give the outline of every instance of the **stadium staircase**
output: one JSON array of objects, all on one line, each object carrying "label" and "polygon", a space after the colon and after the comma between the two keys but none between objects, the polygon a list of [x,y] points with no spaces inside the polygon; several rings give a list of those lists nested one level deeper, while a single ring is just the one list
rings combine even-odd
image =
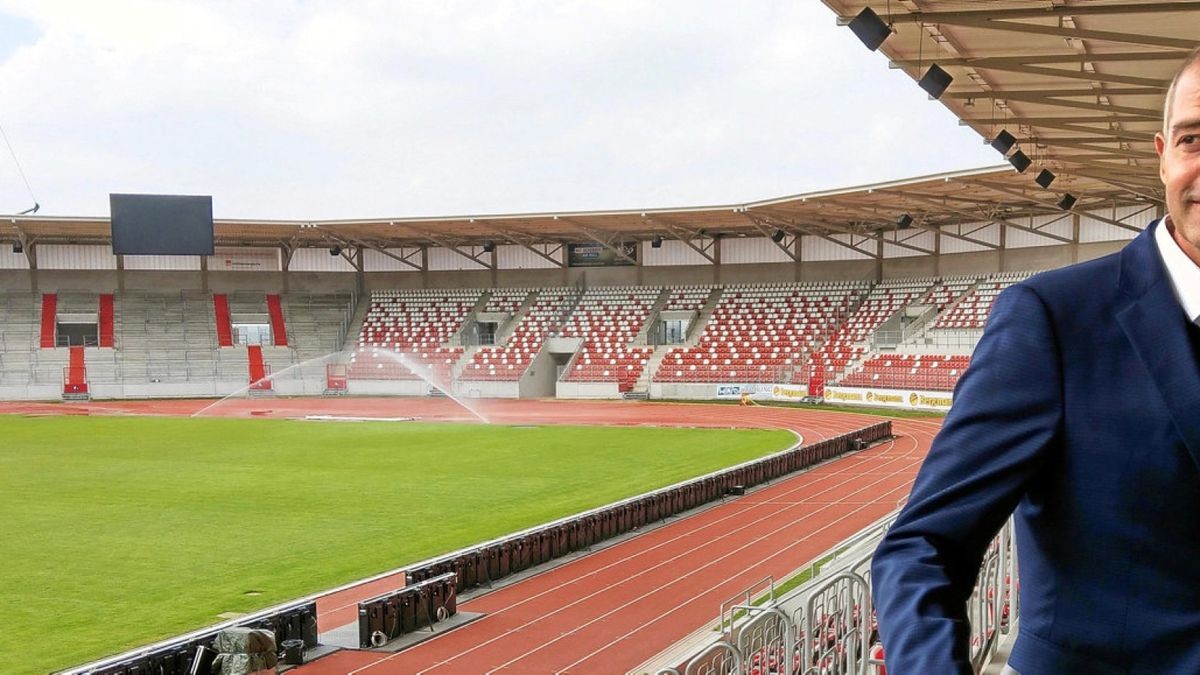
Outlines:
[{"label": "stadium staircase", "polygon": [[266,294],[266,300],[273,340],[275,346],[288,346],[288,335],[280,296],[276,294]]},{"label": "stadium staircase", "polygon": [[68,349],[69,353],[69,364],[64,370],[62,396],[63,400],[74,401],[82,401],[90,399],[85,361],[85,348],[81,346],[73,346]]},{"label": "stadium staircase", "polygon": [[679,345],[656,345],[654,350],[634,387],[633,392],[648,394],[650,383],[660,367],[663,360],[671,349],[681,347],[695,347],[721,297],[722,291],[721,287],[699,286],[685,286],[664,288],[665,301],[658,312],[659,317],[664,312],[693,312],[684,341]]},{"label": "stadium staircase", "polygon": [[41,318],[40,345],[42,349],[52,349],[56,347],[56,327],[57,305],[57,295],[52,293],[47,293],[42,296],[41,313]]},{"label": "stadium staircase", "polygon": [[221,294],[214,294],[213,299],[214,319],[217,338],[219,347],[231,347],[233,344],[232,333],[232,325],[227,295]]},{"label": "stadium staircase", "polygon": [[630,344],[634,346],[653,346],[650,339],[650,332],[660,319],[661,313],[667,305],[671,295],[671,288],[665,287],[658,294],[650,308],[647,317],[639,331],[634,337]]},{"label": "stadium staircase", "polygon": [[99,346],[103,348],[113,348],[115,344],[115,303],[113,294],[101,294],[98,301],[98,338]]}]

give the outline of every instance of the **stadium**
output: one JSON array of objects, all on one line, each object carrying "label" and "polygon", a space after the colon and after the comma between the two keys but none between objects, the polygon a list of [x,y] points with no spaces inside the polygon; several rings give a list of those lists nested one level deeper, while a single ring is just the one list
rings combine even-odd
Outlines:
[{"label": "stadium", "polygon": [[[1166,211],[1153,143],[1169,78],[1200,35],[1200,7],[1182,2],[1006,0],[996,3],[823,0],[847,42],[863,41],[995,150],[996,165],[745,202],[687,207],[315,220],[213,219],[211,199],[114,194],[109,218],[13,214],[0,229],[0,494],[6,530],[0,671],[119,674],[295,671],[299,673],[651,673],[655,674],[886,673],[870,603],[870,555],[909,490],[1001,291],[1038,273],[1115,253]],[[1019,620],[1019,580],[1010,525],[989,548],[970,606],[976,672],[999,673]],[[271,639],[233,669],[230,630],[261,628]]]}]

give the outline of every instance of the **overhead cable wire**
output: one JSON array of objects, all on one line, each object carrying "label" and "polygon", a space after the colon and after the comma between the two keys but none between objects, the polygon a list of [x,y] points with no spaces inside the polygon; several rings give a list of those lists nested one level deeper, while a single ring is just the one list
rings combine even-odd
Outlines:
[{"label": "overhead cable wire", "polygon": [[6,134],[2,125],[0,125],[0,137],[2,137],[7,147],[19,174],[29,194],[35,205],[39,203],[32,189],[21,164]]}]

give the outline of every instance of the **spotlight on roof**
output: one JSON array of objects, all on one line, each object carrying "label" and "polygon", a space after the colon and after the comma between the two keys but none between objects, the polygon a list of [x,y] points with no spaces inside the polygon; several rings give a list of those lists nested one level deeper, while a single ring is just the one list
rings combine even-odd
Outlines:
[{"label": "spotlight on roof", "polygon": [[874,51],[891,35],[891,28],[869,7],[865,7],[847,24],[850,29],[863,43],[869,50]]},{"label": "spotlight on roof", "polygon": [[1077,197],[1067,192],[1058,203],[1059,208],[1065,211],[1071,210],[1077,201]]},{"label": "spotlight on roof", "polygon": [[482,251],[485,253],[491,253],[495,251],[496,245],[494,241],[486,241],[482,246]]},{"label": "spotlight on roof", "polygon": [[329,252],[331,256],[338,256],[342,254],[342,249],[339,245],[335,245],[329,248]]},{"label": "spotlight on roof", "polygon": [[900,216],[896,221],[898,229],[903,230],[908,229],[912,225],[913,221],[913,217],[907,213]]},{"label": "spotlight on roof", "polygon": [[1018,150],[1009,157],[1009,160],[1012,165],[1018,172],[1023,173],[1028,169],[1032,162],[1030,158],[1022,151]]},{"label": "spotlight on roof", "polygon": [[919,87],[927,92],[932,99],[939,99],[953,80],[952,76],[942,68],[936,64],[932,64],[918,82]]},{"label": "spotlight on roof", "polygon": [[1016,142],[1016,138],[1009,132],[1005,129],[1000,131],[990,143],[991,147],[1001,154],[1006,156],[1009,151]]},{"label": "spotlight on roof", "polygon": [[774,243],[779,243],[783,241],[785,237],[785,232],[781,229],[776,229],[772,234],[770,238]]},{"label": "spotlight on roof", "polygon": [[1048,188],[1054,181],[1056,177],[1054,173],[1044,168],[1035,178],[1035,182],[1044,189]]},{"label": "spotlight on roof", "polygon": [[660,236],[654,236],[651,240],[651,247],[657,249],[662,247],[663,243],[663,238]]}]

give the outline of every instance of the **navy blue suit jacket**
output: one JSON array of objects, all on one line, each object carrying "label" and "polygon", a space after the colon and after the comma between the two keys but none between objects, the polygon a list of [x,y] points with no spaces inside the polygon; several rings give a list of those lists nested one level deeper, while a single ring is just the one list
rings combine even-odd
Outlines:
[{"label": "navy blue suit jacket", "polygon": [[1033,277],[1004,291],[997,300],[972,362],[956,388],[954,404],[916,480],[910,499],[878,548],[872,567],[875,602],[890,675],[969,673],[966,606],[985,547],[1014,509],[1020,574],[1020,631],[1008,663],[1022,674],[1200,674],[1200,368],[1193,329],[1175,297],[1153,237],[1154,224],[1117,254]]}]

